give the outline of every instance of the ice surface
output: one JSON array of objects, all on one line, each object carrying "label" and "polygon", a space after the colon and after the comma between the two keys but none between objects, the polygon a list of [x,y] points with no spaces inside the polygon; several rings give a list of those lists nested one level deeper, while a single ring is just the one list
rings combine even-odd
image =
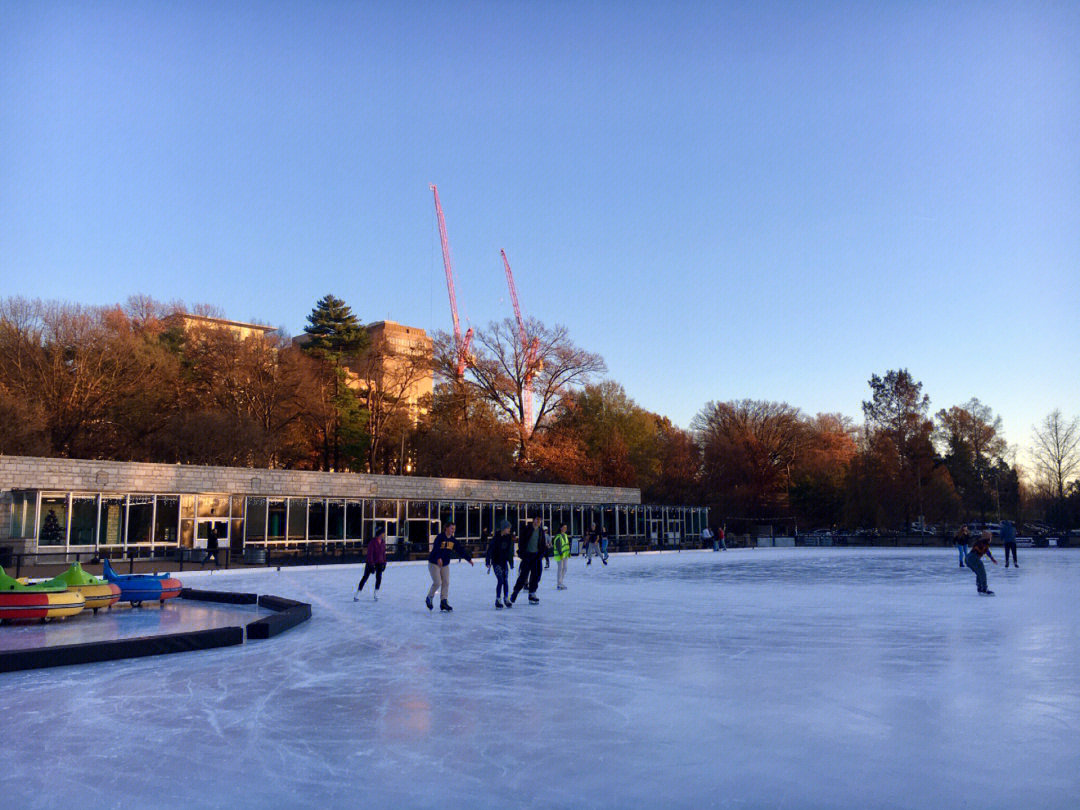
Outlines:
[{"label": "ice surface", "polygon": [[377,603],[370,600],[371,579],[359,603],[351,601],[360,567],[184,575],[186,585],[279,594],[313,603],[313,620],[274,639],[214,651],[0,675],[0,709],[7,735],[0,786],[3,808],[72,807],[141,807],[260,808],[319,807],[541,808],[547,807],[922,808],[1076,808],[1080,803],[1080,554],[1074,550],[1021,550],[1021,570],[987,565],[995,598],[977,597],[972,572],[958,568],[955,550],[780,549],[613,557],[608,567],[572,559],[565,592],[554,590],[554,568],[543,575],[540,605],[494,611],[494,577],[462,563],[452,566],[451,614],[429,613],[422,603],[430,579],[423,564],[390,564]]}]

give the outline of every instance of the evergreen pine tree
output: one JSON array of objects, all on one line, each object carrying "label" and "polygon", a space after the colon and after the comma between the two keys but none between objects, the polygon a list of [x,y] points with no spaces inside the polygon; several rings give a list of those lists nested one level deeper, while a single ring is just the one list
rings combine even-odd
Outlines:
[{"label": "evergreen pine tree", "polygon": [[368,334],[366,329],[360,324],[348,305],[330,293],[319,300],[309,316],[305,332],[311,339],[306,348],[310,351],[334,356],[337,360],[346,355],[355,354],[363,350],[368,344]]}]

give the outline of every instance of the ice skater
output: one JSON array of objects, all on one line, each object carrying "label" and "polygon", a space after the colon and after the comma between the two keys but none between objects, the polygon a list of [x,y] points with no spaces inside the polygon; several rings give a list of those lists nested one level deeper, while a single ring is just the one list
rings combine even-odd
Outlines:
[{"label": "ice skater", "polygon": [[1016,530],[1015,526],[1010,520],[1003,520],[1000,526],[1000,537],[1004,548],[1005,568],[1009,568],[1009,557],[1011,551],[1014,567],[1018,568],[1017,553]]},{"label": "ice skater", "polygon": [[495,609],[502,609],[504,605],[508,608],[512,606],[509,596],[508,577],[508,570],[513,570],[514,542],[510,522],[504,519],[500,522],[497,533],[491,539],[486,551],[485,560],[489,572],[493,570],[496,577],[496,592]]},{"label": "ice skater", "polygon": [[965,567],[965,560],[967,553],[967,547],[969,536],[969,531],[967,525],[965,524],[960,527],[955,536],[954,540],[959,556],[959,566],[961,569]]},{"label": "ice skater", "polygon": [[605,528],[602,525],[599,530],[599,551],[602,563],[607,566],[608,560],[608,549],[609,539]]},{"label": "ice skater", "polygon": [[564,582],[570,554],[570,541],[567,532],[567,524],[561,524],[558,532],[553,538],[553,555],[557,565],[557,590],[565,590],[566,586]]},{"label": "ice skater", "polygon": [[980,556],[985,554],[996,566],[997,562],[990,551],[990,543],[991,537],[990,532],[984,531],[973,543],[965,559],[966,564],[976,575],[977,590],[979,594],[990,596],[995,593],[988,589],[986,571]]},{"label": "ice skater", "polygon": [[220,562],[218,557],[219,553],[219,544],[217,531],[212,523],[208,528],[207,546],[207,550],[200,567],[201,568],[213,557],[215,566],[220,568]]},{"label": "ice skater", "polygon": [[378,591],[381,586],[382,575],[386,567],[385,529],[380,528],[369,542],[366,551],[364,573],[359,582],[353,602],[359,601],[359,595],[371,574],[375,573],[375,581],[373,595],[374,602],[378,600]]},{"label": "ice skater", "polygon": [[599,554],[599,536],[595,525],[590,525],[590,528],[585,537],[584,547],[584,554],[586,558],[586,564],[591,566],[592,557]]},{"label": "ice skater", "polygon": [[530,525],[526,525],[518,544],[518,555],[520,559],[519,574],[510,597],[510,605],[514,602],[519,592],[527,586],[529,594],[528,599],[531,604],[539,604],[539,599],[536,594],[542,573],[542,563],[547,563],[547,558],[550,554],[545,530],[541,524],[541,518],[535,517]]},{"label": "ice skater", "polygon": [[724,551],[728,550],[726,543],[726,526],[722,525],[719,529],[717,535],[717,540],[719,544],[720,550]]},{"label": "ice skater", "polygon": [[715,535],[709,526],[705,526],[702,530],[701,535],[702,541],[707,544],[711,543],[713,552],[719,551],[718,542]]},{"label": "ice skater", "polygon": [[455,523],[447,522],[441,532],[434,539],[432,549],[428,557],[428,567],[432,582],[425,603],[430,612],[433,608],[433,598],[436,592],[441,592],[440,601],[440,611],[449,612],[453,610],[448,601],[450,578],[449,566],[452,555],[456,553],[470,563],[470,567],[474,564],[470,553],[455,537]]}]

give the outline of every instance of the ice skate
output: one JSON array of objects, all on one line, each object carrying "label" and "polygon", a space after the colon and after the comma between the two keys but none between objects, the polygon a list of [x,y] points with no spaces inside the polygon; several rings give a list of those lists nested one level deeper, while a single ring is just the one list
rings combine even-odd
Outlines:
[{"label": "ice skate", "polygon": [[425,603],[429,611],[433,610],[433,603],[432,598],[429,596],[425,598]]},{"label": "ice skate", "polygon": [[497,609],[501,609],[503,608],[503,604],[501,600],[499,599],[498,598],[495,602],[495,608]]},{"label": "ice skate", "polygon": [[980,592],[980,595],[987,596],[994,596],[994,592],[991,590],[987,589]]},{"label": "ice skate", "polygon": [[529,593],[529,600],[530,604],[539,604],[539,598],[535,594]]},{"label": "ice skate", "polygon": [[354,595],[353,601],[356,602],[360,601],[359,600],[359,596],[357,592],[357,595]]},{"label": "ice skate", "polygon": [[452,608],[445,599],[440,602],[440,610],[447,612],[452,612],[453,608]]},{"label": "ice skate", "polygon": [[511,599],[507,598],[505,601],[504,606],[506,608],[512,608],[513,604]]},{"label": "ice skate", "polygon": [[378,601],[378,597],[377,592],[374,592],[373,595],[373,601]]}]

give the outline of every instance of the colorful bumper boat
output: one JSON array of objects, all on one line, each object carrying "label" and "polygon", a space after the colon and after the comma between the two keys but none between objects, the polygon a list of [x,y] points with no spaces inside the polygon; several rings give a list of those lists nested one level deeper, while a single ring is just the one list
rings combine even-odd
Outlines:
[{"label": "colorful bumper boat", "polygon": [[35,584],[23,584],[8,576],[0,567],[0,620],[13,620],[18,621],[47,619],[70,616],[81,612],[85,605],[85,598],[81,593],[70,591],[66,583],[57,579]]},{"label": "colorful bumper boat", "polygon": [[65,582],[68,589],[82,594],[85,600],[85,608],[94,610],[95,615],[99,608],[110,607],[121,599],[121,586],[96,577],[83,569],[80,563],[74,562],[71,567],[52,580]]},{"label": "colorful bumper boat", "polygon": [[107,582],[117,585],[120,589],[119,601],[126,601],[137,607],[144,601],[158,601],[163,604],[166,599],[177,597],[180,593],[182,586],[180,581],[165,574],[137,574],[123,575],[116,573],[108,559],[103,559],[103,576]]}]

